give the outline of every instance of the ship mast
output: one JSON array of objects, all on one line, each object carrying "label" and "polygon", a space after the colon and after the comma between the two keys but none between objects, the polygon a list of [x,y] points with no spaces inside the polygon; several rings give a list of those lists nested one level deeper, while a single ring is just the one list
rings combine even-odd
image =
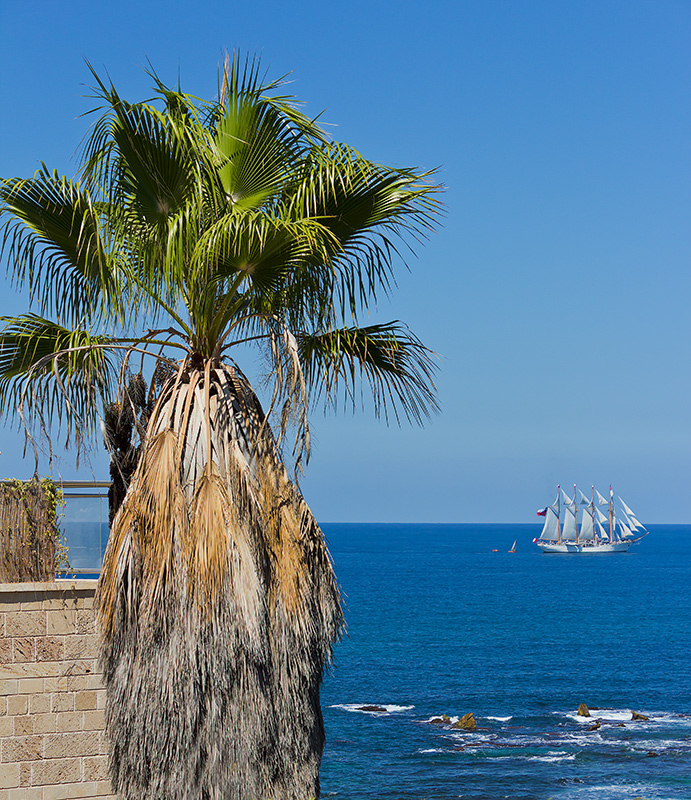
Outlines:
[{"label": "ship mast", "polygon": [[592,534],[594,543],[599,543],[599,534],[597,534],[595,526],[595,516],[594,493],[594,484],[591,487],[591,514],[592,518],[593,530]]},{"label": "ship mast", "polygon": [[578,506],[577,491],[575,483],[574,486],[574,515],[575,537],[575,541],[578,545],[578,521],[577,517],[578,511]]},{"label": "ship mast", "polygon": [[614,520],[613,501],[613,492],[611,484],[609,487],[610,492],[609,513],[610,540],[610,544],[614,544],[615,539],[614,538],[615,534],[614,525],[613,518]]},{"label": "ship mast", "polygon": [[561,544],[561,522],[560,518],[561,492],[560,485],[558,485],[557,502],[557,521],[558,539],[558,543]]}]

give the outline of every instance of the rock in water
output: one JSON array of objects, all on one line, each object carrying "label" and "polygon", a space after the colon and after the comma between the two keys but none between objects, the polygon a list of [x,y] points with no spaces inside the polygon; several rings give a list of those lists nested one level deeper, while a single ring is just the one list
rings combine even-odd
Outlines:
[{"label": "rock in water", "polygon": [[650,718],[642,714],[640,714],[634,711],[631,711],[632,715],[632,721],[637,720],[644,721],[648,721],[649,719]]},{"label": "rock in water", "polygon": [[601,723],[598,719],[593,725],[589,726],[586,730],[589,731],[593,731],[597,730],[601,727]]},{"label": "rock in water", "polygon": [[469,712],[461,717],[458,721],[451,726],[453,729],[474,730],[476,729],[476,723],[472,712]]},{"label": "rock in water", "polygon": [[588,707],[585,703],[581,703],[578,708],[577,714],[580,716],[585,717],[591,717],[590,712]]},{"label": "rock in water", "polygon": [[358,706],[358,710],[368,712],[387,713],[387,709],[381,706],[373,705]]}]

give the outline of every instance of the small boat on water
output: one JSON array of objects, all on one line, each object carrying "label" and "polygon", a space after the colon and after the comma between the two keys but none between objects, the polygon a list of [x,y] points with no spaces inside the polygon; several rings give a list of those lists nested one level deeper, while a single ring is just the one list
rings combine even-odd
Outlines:
[{"label": "small boat on water", "polygon": [[512,546],[508,551],[508,553],[516,553],[516,548],[517,540],[515,540]]},{"label": "small boat on water", "polygon": [[[590,554],[624,552],[649,533],[636,517],[633,511],[618,496],[616,505],[611,485],[609,501],[593,488],[590,499],[574,485],[573,498],[569,498],[562,488],[557,486],[557,498],[553,504],[537,512],[538,516],[545,516],[545,521],[541,535],[533,540],[544,553],[578,553]],[[608,515],[599,509],[603,506],[608,506]]]}]

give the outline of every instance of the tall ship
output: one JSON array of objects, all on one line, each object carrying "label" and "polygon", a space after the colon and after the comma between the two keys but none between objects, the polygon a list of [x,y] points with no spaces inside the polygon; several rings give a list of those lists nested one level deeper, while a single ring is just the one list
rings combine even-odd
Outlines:
[{"label": "tall ship", "polygon": [[581,553],[590,554],[624,552],[649,533],[639,521],[633,511],[618,496],[616,504],[611,485],[608,500],[592,486],[590,499],[574,485],[574,493],[571,499],[559,485],[555,502],[536,513],[546,518],[541,534],[534,541],[544,553]]}]

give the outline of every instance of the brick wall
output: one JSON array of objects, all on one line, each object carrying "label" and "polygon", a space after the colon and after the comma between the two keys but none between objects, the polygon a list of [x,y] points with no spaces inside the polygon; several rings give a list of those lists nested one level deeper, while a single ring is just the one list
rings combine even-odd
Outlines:
[{"label": "brick wall", "polygon": [[93,604],[96,580],[67,580],[50,583],[0,584],[0,800],[49,800],[113,798],[107,776],[104,724],[104,693],[96,664],[97,647]]}]

